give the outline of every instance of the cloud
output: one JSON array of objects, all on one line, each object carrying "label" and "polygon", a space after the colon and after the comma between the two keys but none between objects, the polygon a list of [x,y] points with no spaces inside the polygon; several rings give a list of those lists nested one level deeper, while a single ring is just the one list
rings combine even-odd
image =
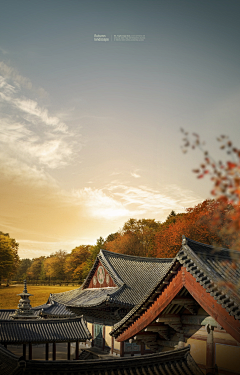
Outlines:
[{"label": "cloud", "polygon": [[173,210],[177,212],[183,212],[186,207],[189,207],[197,204],[203,200],[203,198],[195,194],[190,190],[182,189],[176,185],[171,185],[164,187],[160,191],[152,189],[146,186],[132,187],[131,186],[110,184],[107,188],[108,190],[114,198],[119,200],[125,208],[129,210],[132,216],[139,217],[154,217],[162,220],[165,219],[166,212]]},{"label": "cloud", "polygon": [[135,178],[140,178],[141,176],[136,172],[139,170],[135,170],[135,171],[131,173],[131,176]]},{"label": "cloud", "polygon": [[45,167],[53,169],[65,166],[71,162],[76,153],[76,149],[81,150],[81,144],[79,141],[80,134],[73,133],[63,121],[56,115],[52,116],[44,106],[38,104],[37,100],[33,100],[31,97],[26,97],[23,93],[23,87],[28,87],[30,96],[32,93],[30,81],[16,72],[13,68],[9,67],[4,63],[0,61],[0,70],[3,74],[0,78],[0,104],[1,112],[4,114],[1,119],[0,136],[0,146],[5,155],[5,159],[10,158],[15,158],[31,166],[34,165],[39,168]]},{"label": "cloud", "polygon": [[130,212],[123,204],[112,197],[106,194],[103,190],[99,189],[87,188],[79,190],[72,190],[72,194],[79,199],[79,203],[83,204],[86,208],[86,215],[91,215],[91,216],[109,220],[116,218],[125,217],[129,216]]},{"label": "cloud", "polygon": [[16,69],[7,65],[2,61],[0,63],[0,71],[1,73],[4,77],[12,79],[14,82],[19,84],[24,87],[28,89],[32,89],[32,85],[31,81],[27,78],[20,75]]}]

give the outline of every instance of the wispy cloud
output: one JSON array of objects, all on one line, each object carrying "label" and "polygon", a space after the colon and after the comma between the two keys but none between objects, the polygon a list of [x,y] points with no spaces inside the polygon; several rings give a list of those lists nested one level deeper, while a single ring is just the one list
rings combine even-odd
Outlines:
[{"label": "wispy cloud", "polygon": [[[1,149],[4,150],[5,158],[15,158],[24,162],[28,165],[41,168],[46,167],[54,169],[67,165],[72,159],[74,155],[74,148],[79,134],[72,134],[68,127],[58,116],[49,114],[49,110],[43,106],[38,104],[37,100],[26,96],[23,89],[27,87],[30,97],[32,93],[32,84],[27,78],[22,76],[14,69],[8,66],[4,63],[0,62],[0,102],[0,107],[4,115],[1,120],[0,135],[0,141]],[[78,151],[81,147],[80,142],[78,142]]]},{"label": "wispy cloud", "polygon": [[122,203],[122,205],[130,211],[132,215],[149,217],[154,215],[155,218],[165,218],[166,212],[173,210],[177,212],[183,212],[185,208],[195,205],[203,200],[203,198],[195,194],[190,190],[185,190],[175,185],[166,186],[159,191],[146,186],[133,187],[119,184],[120,185],[110,184],[107,189],[111,195]]},{"label": "wispy cloud", "polygon": [[129,216],[130,212],[123,204],[109,195],[108,195],[101,189],[86,188],[79,190],[73,190],[72,192],[75,197],[79,199],[79,203],[85,206],[86,210],[86,215],[91,215],[91,216],[109,220],[116,218],[125,217]]},{"label": "wispy cloud", "polygon": [[20,75],[18,71],[14,68],[6,64],[2,61],[0,63],[0,71],[4,78],[11,79],[17,84],[19,84],[25,88],[32,89],[32,84],[30,80],[30,79],[27,78]]},{"label": "wispy cloud", "polygon": [[131,172],[131,176],[135,178],[140,178],[141,177],[139,173],[138,172],[137,174],[138,170],[134,170],[136,171]]}]

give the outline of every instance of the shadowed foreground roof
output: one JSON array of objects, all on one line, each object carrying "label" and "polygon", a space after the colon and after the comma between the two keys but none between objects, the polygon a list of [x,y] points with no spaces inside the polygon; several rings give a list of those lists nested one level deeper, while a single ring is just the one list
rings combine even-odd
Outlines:
[{"label": "shadowed foreground roof", "polygon": [[18,320],[0,320],[0,343],[10,344],[37,343],[60,342],[72,342],[77,340],[81,341],[85,341],[91,338],[91,335],[84,321],[83,317],[78,317],[74,318],[62,319]]},{"label": "shadowed foreground roof", "polygon": [[162,294],[165,288],[164,284],[167,285],[173,276],[174,272],[181,266],[187,267],[185,268],[207,292],[227,311],[230,316],[234,316],[235,320],[240,320],[240,252],[228,249],[219,248],[217,249],[212,246],[203,244],[184,237],[183,238],[182,247],[176,256],[167,272],[162,276],[160,275],[157,283],[153,284],[152,288],[148,294],[142,302],[134,307],[122,320],[115,324],[113,329],[110,334],[116,338],[122,333],[128,329],[128,327],[138,320],[139,314],[141,315],[150,308],[154,300],[160,295],[159,290]]},{"label": "shadowed foreground roof", "polygon": [[[186,267],[187,271],[191,273],[201,285],[209,289],[209,292],[213,294],[214,298],[218,299],[220,304],[223,304],[227,311],[237,319],[240,319],[240,251],[222,248],[215,248],[212,246],[200,243],[187,238],[186,237],[183,241],[182,247],[177,256],[177,258],[182,265]],[[230,297],[231,301],[228,302],[223,298],[224,292]],[[228,304],[231,305],[233,301],[235,304],[235,308],[228,309]],[[204,275],[200,275],[202,271]]]},{"label": "shadowed foreground roof", "polygon": [[18,358],[2,347],[0,349],[0,371],[5,367],[5,361],[8,365],[9,372],[1,372],[2,375],[46,375],[47,373],[57,375],[97,375],[101,374],[110,375],[126,375],[130,374],[147,375],[152,375],[153,373],[157,375],[174,374],[203,375],[202,371],[198,367],[190,354],[190,348],[189,346],[185,348],[161,353],[139,356],[141,357],[116,358],[105,360],[101,360],[79,361],[39,361],[29,360],[16,362]]},{"label": "shadowed foreground roof", "polygon": [[[115,253],[104,250],[100,250],[94,265],[88,275],[82,287],[76,290],[62,293],[54,294],[51,297],[53,300],[71,307],[82,308],[90,308],[104,304],[120,306],[131,308],[142,300],[159,278],[167,272],[173,260],[171,259],[149,258],[133,256]],[[105,268],[115,283],[116,287],[102,288],[88,288],[89,283],[95,271],[99,261]]]}]

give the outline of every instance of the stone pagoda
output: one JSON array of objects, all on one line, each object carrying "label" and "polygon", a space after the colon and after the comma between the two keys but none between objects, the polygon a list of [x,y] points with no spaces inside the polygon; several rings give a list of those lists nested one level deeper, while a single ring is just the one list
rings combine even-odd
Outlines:
[{"label": "stone pagoda", "polygon": [[25,279],[24,282],[24,289],[22,293],[18,294],[21,297],[19,301],[18,308],[19,309],[16,309],[15,313],[10,316],[14,319],[36,319],[36,317],[34,314],[34,310],[32,310],[32,306],[30,304],[29,296],[33,296],[33,295],[27,292],[27,283]]}]

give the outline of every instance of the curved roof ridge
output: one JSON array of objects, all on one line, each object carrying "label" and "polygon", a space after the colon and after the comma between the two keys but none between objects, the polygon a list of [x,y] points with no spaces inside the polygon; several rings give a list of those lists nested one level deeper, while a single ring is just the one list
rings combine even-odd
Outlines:
[{"label": "curved roof ridge", "polygon": [[[220,252],[228,254],[227,255],[235,253],[235,254],[240,256],[240,252],[238,250],[228,249],[230,248],[225,248],[220,246],[216,246],[202,243],[191,239],[186,237],[185,236],[187,243],[185,244],[188,244],[188,242],[193,244],[200,245],[203,249],[204,250],[210,249],[214,251],[214,253],[212,254],[210,253],[211,256],[216,255],[216,253],[220,256],[225,256]],[[191,250],[195,252],[192,248]],[[201,250],[198,251],[201,252]]]},{"label": "curved roof ridge", "polygon": [[70,316],[67,318],[54,318],[34,319],[14,319],[8,320],[0,319],[0,323],[11,324],[19,325],[23,323],[26,324],[34,325],[54,323],[55,325],[61,323],[65,324],[67,322],[74,322],[80,321],[84,322],[85,320],[83,315],[79,316]]},{"label": "curved roof ridge", "polygon": [[157,261],[155,262],[164,261],[168,261],[175,258],[163,258],[145,257],[132,255],[119,253],[113,252],[103,249],[101,249],[100,252],[110,254],[114,256],[116,256],[124,258],[126,257],[128,259],[133,258],[133,260],[137,260],[152,261]]}]

